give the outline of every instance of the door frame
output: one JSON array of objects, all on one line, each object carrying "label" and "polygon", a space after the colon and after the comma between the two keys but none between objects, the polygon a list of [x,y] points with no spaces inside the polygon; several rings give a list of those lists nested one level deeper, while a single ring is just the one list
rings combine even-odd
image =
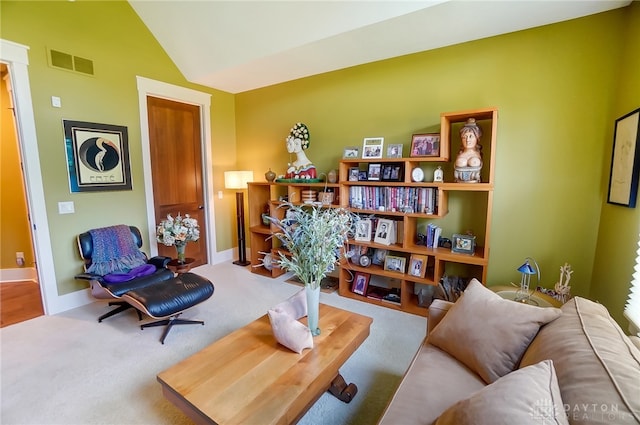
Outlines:
[{"label": "door frame", "polygon": [[52,248],[51,243],[39,156],[35,121],[28,72],[28,46],[5,40],[0,38],[0,60],[8,65],[15,109],[15,117],[19,148],[23,164],[23,170],[25,189],[32,233],[32,240],[36,261],[36,267],[44,311],[46,315],[55,314],[76,306],[86,297],[82,290],[80,294],[74,293],[62,296],[58,294]]},{"label": "door frame", "polygon": [[211,95],[206,93],[142,77],[136,75],[139,99],[141,139],[148,229],[149,233],[150,255],[155,256],[158,252],[158,245],[154,236],[156,231],[155,206],[153,194],[149,129],[147,103],[147,97],[151,96],[199,106],[201,121],[201,142],[203,178],[204,202],[207,233],[207,257],[210,265],[216,252],[215,223],[213,187],[213,167],[211,141],[211,128],[210,115]]}]

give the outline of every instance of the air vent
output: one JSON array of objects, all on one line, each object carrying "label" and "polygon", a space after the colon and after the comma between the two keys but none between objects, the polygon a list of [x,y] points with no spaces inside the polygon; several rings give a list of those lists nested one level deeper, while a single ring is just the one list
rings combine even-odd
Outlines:
[{"label": "air vent", "polygon": [[94,75],[93,61],[66,53],[51,49],[49,51],[50,65],[53,67],[73,71],[87,75]]}]

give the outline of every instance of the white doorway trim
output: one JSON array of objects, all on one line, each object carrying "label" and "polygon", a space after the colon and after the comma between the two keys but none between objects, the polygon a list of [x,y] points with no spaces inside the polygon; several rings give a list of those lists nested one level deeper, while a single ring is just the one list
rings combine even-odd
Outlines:
[{"label": "white doorway trim", "polygon": [[153,257],[158,254],[157,242],[154,236],[156,227],[153,193],[147,103],[147,96],[152,96],[194,105],[200,106],[202,139],[201,144],[203,155],[204,189],[206,226],[208,230],[207,239],[207,253],[209,264],[213,263],[213,259],[216,252],[216,241],[212,169],[211,128],[210,115],[211,95],[206,93],[142,77],[137,75],[137,83],[139,98],[141,139],[145,190],[150,249],[150,253]]},{"label": "white doorway trim", "polygon": [[80,298],[80,303],[86,298],[85,291],[81,291],[63,296],[58,294],[49,229],[39,156],[35,122],[28,73],[28,46],[0,39],[0,60],[8,65],[15,109],[16,126],[18,135],[20,153],[23,163],[26,196],[31,220],[33,241],[37,265],[38,281],[40,285],[44,310],[47,315],[55,314],[77,306]]}]

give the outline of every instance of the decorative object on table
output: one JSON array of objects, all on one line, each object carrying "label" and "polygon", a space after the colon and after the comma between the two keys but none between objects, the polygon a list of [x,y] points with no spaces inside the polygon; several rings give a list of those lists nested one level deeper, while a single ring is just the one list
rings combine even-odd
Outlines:
[{"label": "decorative object on table", "polygon": [[387,158],[402,158],[402,154],[403,146],[402,144],[389,144],[387,148]]},{"label": "decorative object on table", "polygon": [[640,160],[638,160],[640,151],[640,108],[639,108],[616,120],[615,125],[613,149],[607,202],[613,204],[624,206],[631,208],[635,208],[640,174]]},{"label": "decorative object on table", "polygon": [[466,234],[452,234],[452,243],[451,248],[452,252],[467,254],[473,255],[475,252],[475,236]]},{"label": "decorative object on table", "polygon": [[336,183],[338,179],[337,171],[334,168],[327,173],[327,179],[328,183]]},{"label": "decorative object on table", "polygon": [[356,272],[353,281],[352,288],[352,292],[361,295],[366,295],[367,291],[368,284],[370,277],[369,273]]},{"label": "decorative object on table", "polygon": [[365,138],[363,142],[363,152],[362,159],[377,159],[383,157],[383,151],[384,137],[377,137],[375,138]]},{"label": "decorative object on table", "polygon": [[345,147],[343,153],[343,159],[350,159],[359,158],[359,147],[355,146],[348,146],[350,147]]},{"label": "decorative object on table", "polygon": [[443,182],[443,171],[441,166],[437,166],[436,170],[434,172],[434,177],[433,181],[436,182]]},{"label": "decorative object on table", "polygon": [[571,265],[565,262],[563,266],[560,267],[560,277],[559,281],[555,284],[554,289],[556,293],[556,298],[564,304],[569,300],[570,296],[570,291],[571,287],[569,284],[573,270],[571,269]]},{"label": "decorative object on table", "polygon": [[440,133],[428,133],[426,134],[413,134],[412,139],[410,154],[410,157],[436,157],[440,155]]},{"label": "decorative object on table", "polygon": [[267,182],[272,182],[274,181],[276,177],[276,173],[271,170],[271,168],[269,168],[269,169],[265,174],[265,178]]},{"label": "decorative object on table", "polygon": [[275,265],[287,271],[291,271],[304,283],[307,296],[308,316],[309,327],[313,335],[319,335],[320,331],[318,324],[320,284],[323,278],[332,271],[344,256],[344,247],[348,239],[348,235],[353,233],[354,229],[355,215],[342,208],[328,208],[315,205],[296,205],[289,203],[282,203],[279,208],[286,208],[286,214],[282,220],[272,217],[271,220],[278,230],[273,234],[281,243],[287,254],[280,254],[278,258],[274,258]]},{"label": "decorative object on table", "polygon": [[313,190],[303,190],[301,191],[302,197],[302,202],[307,204],[316,202],[317,196],[317,192]]},{"label": "decorative object on table", "polygon": [[323,205],[328,206],[326,205],[331,205],[334,201],[335,195],[333,191],[333,189],[326,189],[326,187],[324,191],[318,193],[318,201]]},{"label": "decorative object on table", "polygon": [[367,179],[371,181],[379,181],[381,178],[381,164],[379,163],[369,163],[368,168]]},{"label": "decorative object on table", "polygon": [[245,225],[244,224],[244,195],[243,191],[248,188],[247,183],[253,181],[253,171],[228,171],[224,173],[225,185],[225,189],[233,189],[237,190],[236,195],[236,207],[237,225],[238,243],[239,259],[232,263],[241,266],[245,266],[250,264],[246,257]]},{"label": "decorative object on table", "polygon": [[412,180],[412,181],[417,182],[422,182],[424,179],[424,171],[419,167],[414,167],[411,174]]},{"label": "decorative object on table", "polygon": [[63,120],[70,189],[72,193],[77,192],[102,191],[132,190],[130,169],[127,127],[115,125],[76,121]]},{"label": "decorative object on table", "polygon": [[313,340],[312,335],[308,327],[299,322],[298,319],[307,316],[307,301],[304,289],[295,294],[285,301],[280,303],[273,308],[268,310],[268,315],[272,328],[275,337],[278,342],[291,350],[300,354],[306,348],[313,348]]},{"label": "decorative object on table", "polygon": [[468,118],[465,124],[460,130],[461,146],[455,161],[454,174],[454,178],[456,182],[469,183],[476,183],[481,181],[480,173],[483,165],[482,156],[482,145],[479,143],[482,136],[482,130],[477,124],[475,118]]},{"label": "decorative object on table", "polygon": [[185,264],[185,249],[188,242],[199,240],[199,226],[197,220],[188,214],[182,216],[179,212],[175,218],[169,214],[166,219],[162,220],[157,227],[156,232],[156,240],[166,246],[175,246],[177,251],[178,264]]},{"label": "decorative object on table", "polygon": [[316,168],[306,155],[304,151],[310,146],[310,134],[306,125],[302,123],[298,122],[291,129],[289,134],[286,139],[286,147],[290,155],[295,154],[296,158],[293,162],[289,162],[287,170],[284,179],[279,179],[275,180],[287,182],[301,180],[308,182],[321,182],[317,177],[317,172]]},{"label": "decorative object on table", "polygon": [[[540,269],[537,262],[532,257],[526,257],[525,262],[517,269],[521,274],[520,286],[515,297],[514,301],[525,303],[528,303],[533,291],[530,291],[530,281],[532,275],[537,275],[537,284],[534,288],[540,285]],[[535,268],[531,263],[532,261],[535,266]]]}]

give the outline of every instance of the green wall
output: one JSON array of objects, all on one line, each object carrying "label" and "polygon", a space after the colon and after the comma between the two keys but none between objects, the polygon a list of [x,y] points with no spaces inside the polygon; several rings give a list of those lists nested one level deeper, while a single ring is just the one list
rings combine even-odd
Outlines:
[{"label": "green wall", "polygon": [[[217,189],[222,189],[222,172],[235,166],[235,146],[234,95],[188,83],[127,2],[71,2],[67,1],[39,2],[13,2],[4,0],[0,3],[2,38],[29,46],[29,72],[46,204],[59,294],[65,294],[86,287],[72,278],[82,267],[74,236],[91,228],[124,223],[137,226],[145,231],[147,227],[143,175],[140,124],[136,75],[205,92],[212,94],[211,115],[212,145],[214,164],[213,177]],[[122,125],[128,127],[128,132],[133,190],[95,193],[70,193],[67,173],[62,123],[63,119]],[[215,199],[217,250],[230,249],[233,240],[229,233],[235,218],[233,214],[234,201],[231,193],[222,200]],[[92,77],[50,67],[47,61],[47,47],[92,60],[96,76]],[[74,201],[76,214],[59,215],[57,209],[58,201]],[[52,108],[50,96],[60,96],[63,108]]]},{"label": "green wall", "polygon": [[633,209],[606,203],[606,195],[609,182],[609,174],[613,141],[613,126],[616,119],[640,107],[640,79],[639,75],[640,61],[640,2],[633,2],[629,8],[621,27],[621,32],[626,33],[622,43],[622,63],[617,69],[616,82],[616,94],[609,122],[609,130],[607,134],[601,184],[603,188],[605,200],[602,205],[599,231],[597,241],[590,296],[608,307],[618,322],[626,329],[626,322],[623,318],[622,313],[629,289],[637,249],[638,235],[640,231],[640,203]]},{"label": "green wall", "polygon": [[498,137],[491,257],[487,284],[492,285],[520,281],[516,269],[527,256],[534,257],[541,265],[543,286],[552,288],[559,278],[559,269],[566,261],[573,266],[572,293],[589,297],[603,199],[603,158],[609,156],[613,110],[626,34],[625,30],[628,8],[561,23],[355,67],[239,94],[236,101],[238,161],[242,168],[251,167],[260,176],[270,167],[279,174],[284,172],[288,158],[284,141],[292,124],[301,120],[309,126],[312,138],[307,154],[322,172],[336,167],[345,145],[361,145],[364,137],[385,136],[385,143],[403,143],[406,157],[412,133],[439,130],[439,113],[494,106],[499,109]]}]

